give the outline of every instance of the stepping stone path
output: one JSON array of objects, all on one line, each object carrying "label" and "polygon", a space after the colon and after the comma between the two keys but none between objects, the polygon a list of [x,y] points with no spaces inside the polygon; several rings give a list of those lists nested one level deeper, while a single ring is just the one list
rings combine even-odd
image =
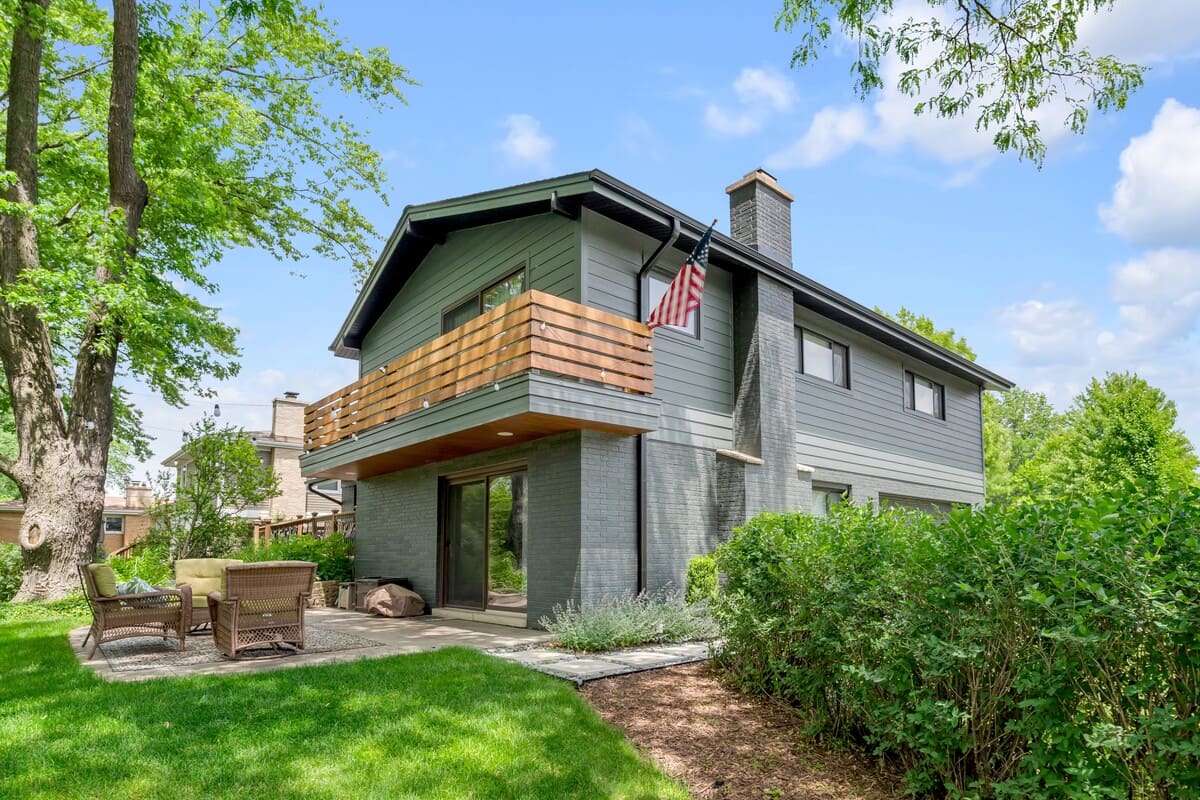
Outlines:
[{"label": "stepping stone path", "polygon": [[710,642],[690,642],[680,644],[654,645],[597,653],[583,653],[540,645],[522,648],[500,648],[484,651],[491,655],[520,664],[552,676],[572,681],[577,685],[602,678],[706,660],[710,658]]}]

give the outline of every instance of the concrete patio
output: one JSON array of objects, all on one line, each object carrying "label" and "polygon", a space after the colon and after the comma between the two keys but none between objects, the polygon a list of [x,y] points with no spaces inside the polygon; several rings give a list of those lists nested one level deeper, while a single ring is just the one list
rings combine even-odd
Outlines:
[{"label": "concrete patio", "polygon": [[[450,647],[466,647],[484,651],[516,652],[549,641],[550,635],[545,632],[463,620],[423,617],[392,619],[335,609],[311,609],[306,614],[307,646],[319,648],[319,652],[290,652],[252,656],[231,661],[215,653],[210,634],[205,632],[188,637],[188,652],[176,653],[174,643],[149,637],[116,641],[102,646],[90,661],[86,658],[92,644],[82,646],[88,628],[82,627],[71,631],[70,643],[81,663],[106,680],[137,681],[159,678],[201,675],[253,673],[277,669],[317,665],[424,652]],[[321,648],[322,639],[329,643],[327,647]]]}]

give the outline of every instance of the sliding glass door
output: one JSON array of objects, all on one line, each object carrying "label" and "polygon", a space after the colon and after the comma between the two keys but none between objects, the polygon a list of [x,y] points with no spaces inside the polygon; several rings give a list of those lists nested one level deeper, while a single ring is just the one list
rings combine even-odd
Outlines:
[{"label": "sliding glass door", "polygon": [[482,610],[492,609],[524,613],[526,609],[526,584],[525,551],[527,508],[525,470],[515,470],[486,476],[447,482],[443,515],[443,603],[448,606]]}]

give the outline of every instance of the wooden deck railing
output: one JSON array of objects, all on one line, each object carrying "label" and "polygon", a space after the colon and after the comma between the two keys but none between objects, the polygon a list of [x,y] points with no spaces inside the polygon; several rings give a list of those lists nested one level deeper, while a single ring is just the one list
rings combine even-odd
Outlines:
[{"label": "wooden deck railing", "polygon": [[397,359],[307,407],[305,417],[305,449],[311,451],[357,435],[416,410],[489,386],[504,378],[532,370],[600,383],[628,393],[649,394],[653,393],[653,360],[651,332],[644,324],[538,291],[528,291]]},{"label": "wooden deck railing", "polygon": [[356,512],[344,512],[310,516],[257,524],[253,528],[252,540],[255,547],[269,545],[273,539],[305,535],[319,539],[335,533],[340,533],[348,538],[354,538],[356,531]]}]

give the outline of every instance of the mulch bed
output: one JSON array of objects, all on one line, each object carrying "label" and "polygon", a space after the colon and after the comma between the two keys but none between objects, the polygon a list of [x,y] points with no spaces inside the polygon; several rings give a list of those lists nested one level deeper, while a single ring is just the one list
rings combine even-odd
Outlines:
[{"label": "mulch bed", "polygon": [[579,691],[606,721],[618,727],[671,776],[686,784],[696,798],[747,799],[803,798],[807,800],[889,800],[901,796],[899,777],[882,770],[876,762],[857,754],[824,749],[801,739],[799,721],[790,709],[769,699],[745,696],[724,685],[706,662],[615,677],[588,683]]}]

